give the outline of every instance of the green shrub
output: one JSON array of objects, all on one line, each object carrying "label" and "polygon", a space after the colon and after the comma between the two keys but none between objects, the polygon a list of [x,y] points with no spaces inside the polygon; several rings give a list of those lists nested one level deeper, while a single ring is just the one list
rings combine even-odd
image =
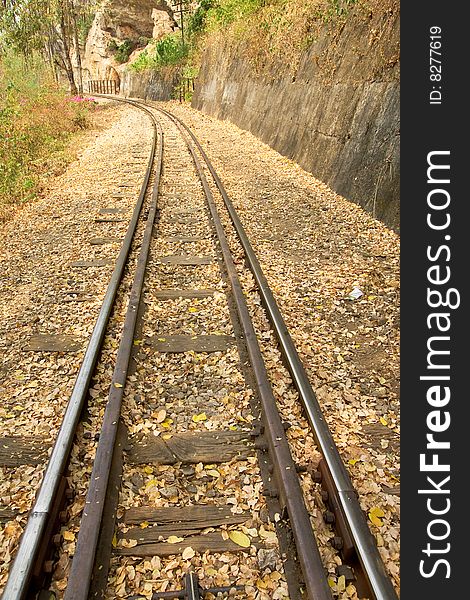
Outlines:
[{"label": "green shrub", "polygon": [[177,64],[187,57],[188,51],[188,46],[182,43],[181,34],[177,33],[173,33],[164,37],[148,48],[145,49],[131,65],[132,69],[138,72],[148,69],[157,69],[163,67]]},{"label": "green shrub", "polygon": [[197,76],[198,72],[198,68],[194,66],[190,65],[186,65],[182,70],[180,74],[179,83],[175,87],[173,91],[173,99],[181,99],[187,102],[191,102],[193,95],[193,84],[194,80]]},{"label": "green shrub", "polygon": [[128,61],[131,53],[133,52],[136,47],[136,43],[129,39],[125,39],[122,44],[118,45],[116,44],[117,48],[115,52],[115,57],[116,61],[122,64]]},{"label": "green shrub", "polygon": [[319,30],[325,23],[344,19],[351,8],[359,0],[200,0],[192,13],[189,9],[185,17],[185,28],[187,43],[183,46],[180,32],[175,32],[148,46],[130,66],[138,72],[148,69],[159,69],[168,65],[178,65],[182,67],[199,64],[202,50],[208,36],[222,32],[229,42],[243,43],[244,56],[259,73],[269,65],[274,65],[295,72],[299,64],[302,54],[316,38]]},{"label": "green shrub", "polygon": [[206,22],[208,17],[209,10],[213,8],[215,4],[215,0],[202,0],[199,4],[194,13],[189,16],[187,24],[188,31],[190,36],[199,34],[204,31],[206,26]]},{"label": "green shrub", "polygon": [[191,42],[195,48],[203,46],[206,42],[206,35],[218,34],[222,32],[228,43],[243,44],[244,59],[249,61],[257,73],[268,72],[273,68],[279,73],[280,69],[294,73],[298,67],[303,53],[314,41],[324,24],[344,20],[353,6],[359,0],[203,0],[188,21],[188,28],[192,35]]},{"label": "green shrub", "polygon": [[342,16],[346,14],[349,10],[351,6],[355,4],[357,0],[329,0],[330,6],[330,14],[338,16]]},{"label": "green shrub", "polygon": [[210,31],[224,28],[233,23],[242,19],[247,18],[259,9],[272,1],[277,2],[280,0],[202,0],[194,13],[188,20],[188,28],[191,33],[198,33],[204,31]]}]

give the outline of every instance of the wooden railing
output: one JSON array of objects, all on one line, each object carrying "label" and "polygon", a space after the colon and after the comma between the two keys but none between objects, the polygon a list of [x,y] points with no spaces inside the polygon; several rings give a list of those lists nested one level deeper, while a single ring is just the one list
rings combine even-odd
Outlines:
[{"label": "wooden railing", "polygon": [[179,87],[179,101],[182,102],[188,99],[194,91],[195,87],[194,78],[182,77]]},{"label": "wooden railing", "polygon": [[113,94],[119,94],[119,84],[114,80],[91,80],[87,82],[88,93]]}]

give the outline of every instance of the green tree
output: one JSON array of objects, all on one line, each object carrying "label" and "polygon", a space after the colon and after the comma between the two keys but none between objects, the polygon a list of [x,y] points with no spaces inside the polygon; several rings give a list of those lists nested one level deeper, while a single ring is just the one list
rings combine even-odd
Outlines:
[{"label": "green tree", "polygon": [[[72,94],[82,93],[81,72],[81,63],[79,43],[78,22],[88,12],[92,10],[92,3],[87,0],[2,0],[0,7],[0,43],[21,52],[27,58],[34,51],[40,50],[55,67],[59,68],[66,74]],[[72,63],[72,52],[78,66],[78,87]]]}]

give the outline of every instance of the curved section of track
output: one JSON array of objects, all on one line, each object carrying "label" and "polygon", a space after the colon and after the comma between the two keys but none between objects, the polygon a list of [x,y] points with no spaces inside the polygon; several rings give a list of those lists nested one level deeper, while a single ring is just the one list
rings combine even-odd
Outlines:
[{"label": "curved section of track", "polygon": [[[144,111],[150,116],[155,133],[153,149],[145,181],[91,340],[35,506],[31,514],[3,595],[3,600],[20,600],[26,596],[38,549],[41,543],[70,450],[118,285],[122,275],[139,214],[145,197],[155,152],[155,138],[158,129],[160,142],[155,179],[142,245],[131,292],[113,377],[98,444],[90,484],[64,600],[86,600],[89,596],[102,530],[103,513],[107,498],[123,397],[133,346],[147,263],[157,208],[158,193],[163,159],[163,131],[158,119],[169,119],[182,137],[191,155],[206,202],[236,309],[241,341],[249,358],[262,418],[261,432],[272,464],[281,508],[286,510],[307,595],[310,600],[331,600],[332,596],[327,580],[294,463],[242,287],[206,173],[208,171],[225,205],[258,286],[264,306],[297,389],[323,459],[323,476],[335,505],[333,509],[337,518],[344,526],[343,536],[350,536],[365,588],[369,591],[369,597],[379,600],[395,600],[397,596],[387,575],[376,546],[358,502],[357,496],[278,307],[239,218],[216,172],[199,142],[187,126],[167,111],[133,100],[120,99]],[[198,598],[197,580],[189,576],[191,589],[185,597]],[[113,514],[110,527],[114,529],[115,509]],[[153,597],[171,597],[157,594]],[[106,577],[106,565],[102,577]]]},{"label": "curved section of track", "polygon": [[[268,444],[283,502],[287,508],[305,583],[309,596],[318,600],[331,600],[331,594],[324,572],[319,553],[288,444],[253,326],[230,251],[204,171],[191,141],[186,139],[187,146],[191,154],[208,203],[234,296],[262,406]],[[109,397],[96,454],[90,485],[81,522],[75,553],[65,595],[66,600],[85,600],[88,596],[107,488],[108,479],[119,420],[120,410],[132,345],[151,233],[155,216],[159,179],[159,174],[155,180],[154,192],[138,269],[132,291]]]},{"label": "curved section of track", "polygon": [[101,347],[118,288],[122,278],[144,201],[153,165],[157,142],[157,127],[150,111],[141,107],[149,115],[154,133],[151,151],[142,186],[120,251],[95,325],[79,372],[54,446],[34,505],[28,518],[14,562],[10,570],[9,577],[2,595],[2,600],[19,600],[26,596],[37,557],[51,520],[59,489],[70,453],[71,446],[88,391],[89,386]]},{"label": "curved section of track", "polygon": [[183,122],[166,111],[160,111],[179,124],[190,136],[205,162],[223,199],[246,257],[247,263],[254,276],[263,304],[279,343],[285,361],[301,400],[317,444],[322,455],[336,492],[340,507],[354,544],[361,565],[371,590],[375,598],[394,598],[396,595],[390,579],[386,573],[374,539],[370,532],[363,512],[359,504],[358,497],[332,436],[306,372],[260,264],[238,215],[221,181],[207,155],[196,137]]}]

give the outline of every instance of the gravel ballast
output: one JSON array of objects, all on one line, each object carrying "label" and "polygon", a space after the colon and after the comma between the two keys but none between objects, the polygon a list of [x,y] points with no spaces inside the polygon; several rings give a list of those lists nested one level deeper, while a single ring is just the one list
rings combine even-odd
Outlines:
[{"label": "gravel ballast", "polygon": [[[282,312],[357,491],[387,569],[399,589],[399,239],[395,233],[245,131],[175,102],[163,105],[193,129],[215,167],[241,219]],[[140,186],[152,134],[148,119],[134,108],[112,103],[96,117],[99,128],[86,134],[77,160],[60,176],[53,179],[44,198],[20,210],[12,221],[2,226],[1,259],[4,273],[0,286],[2,365],[0,387],[0,436],[35,436],[52,446],[102,299]],[[226,300],[226,285],[221,282],[216,251],[205,224],[193,223],[192,209],[206,211],[200,191],[183,167],[189,160],[175,158],[166,167],[165,202],[175,207],[170,216],[162,214],[147,270],[161,289],[210,288],[213,295],[205,298],[162,299],[151,285],[143,289],[147,316],[141,338],[175,335],[234,335]],[[236,348],[206,356],[161,358],[142,342],[141,358],[150,357],[153,376],[133,374],[126,394],[124,422],[131,433],[171,435],[177,432],[250,427],[250,390],[243,382]],[[253,283],[220,198],[216,198],[282,415],[289,424],[288,438],[295,461],[304,467],[302,485],[335,597],[357,599],[354,588],[333,574],[341,559],[328,543],[334,532],[323,523],[320,494],[311,476],[320,458]],[[254,550],[241,560],[233,556],[199,555],[191,561],[206,585],[236,580],[249,587],[249,598],[288,598],[280,558],[267,571]],[[189,493],[180,466],[146,467],[147,471],[126,466],[126,481],[136,480],[123,491],[122,506],[137,506],[152,496],[156,506],[171,506],[176,493],[189,505],[203,496],[198,484],[210,467],[197,465]],[[1,467],[0,507],[16,510],[20,515],[1,526],[0,547],[6,558],[0,572],[0,587],[6,579],[7,569],[42,475],[43,464],[25,467]],[[158,580],[159,589],[168,589],[168,580],[180,578],[190,563],[180,557],[153,560],[120,559],[112,568],[112,593],[120,597],[136,589],[150,596],[152,580]],[[262,485],[255,460],[212,467],[214,502],[261,511]],[[35,336],[61,334],[74,351],[39,352],[26,349]],[[215,262],[189,267],[171,265],[172,255],[209,257]],[[99,396],[96,413],[101,415],[107,387],[103,382],[91,397]],[[189,183],[187,196],[172,185],[172,171],[180,184]],[[256,518],[246,526],[248,531],[265,531]],[[184,383],[184,401],[173,396],[173,388]],[[174,236],[201,236],[205,239],[181,243]],[[83,261],[98,261],[100,265],[72,266]],[[94,238],[108,238],[107,243],[89,242]],[[67,556],[73,554],[74,541],[70,540]],[[77,498],[76,517],[84,504]],[[217,383],[212,390],[205,382],[212,379]],[[93,457],[93,427],[89,459]],[[119,213],[102,212],[110,208],[120,209]],[[55,591],[67,585],[64,577]],[[180,220],[178,210],[187,212]]]}]

